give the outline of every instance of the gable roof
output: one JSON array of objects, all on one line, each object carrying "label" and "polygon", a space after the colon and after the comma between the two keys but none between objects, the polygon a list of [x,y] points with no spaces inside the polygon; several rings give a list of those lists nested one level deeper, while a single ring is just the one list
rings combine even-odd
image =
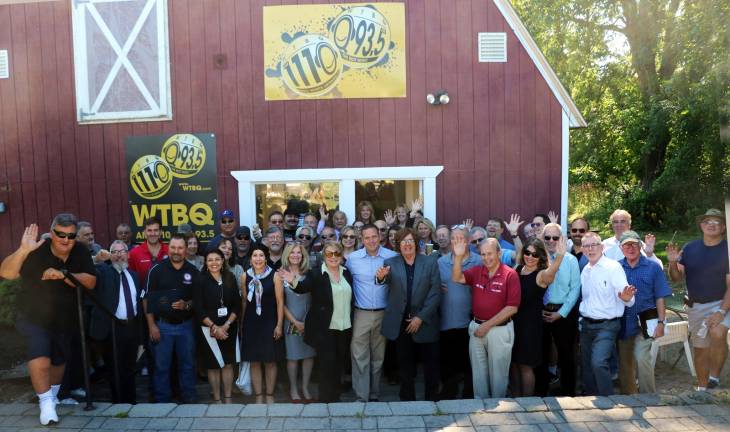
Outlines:
[{"label": "gable roof", "polygon": [[557,76],[555,72],[549,64],[534,40],[529,33],[512,6],[509,0],[492,0],[505,19],[534,63],[540,73],[545,80],[564,111],[568,114],[571,128],[587,127],[587,123],[572,99],[569,93],[564,87]]}]

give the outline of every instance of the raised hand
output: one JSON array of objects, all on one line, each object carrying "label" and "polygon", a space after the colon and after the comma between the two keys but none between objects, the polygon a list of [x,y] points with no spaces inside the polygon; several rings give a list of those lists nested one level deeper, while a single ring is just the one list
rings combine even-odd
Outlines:
[{"label": "raised hand", "polygon": [[567,250],[567,243],[561,234],[561,237],[556,244],[556,254],[559,255],[563,256],[566,254]]},{"label": "raised hand", "polygon": [[682,254],[682,252],[677,245],[673,243],[669,243],[666,248],[667,256],[669,262],[675,262],[679,260]]},{"label": "raised hand", "polygon": [[455,257],[460,258],[466,255],[467,247],[467,243],[466,239],[462,236],[454,236],[451,241],[452,245],[452,252]]},{"label": "raised hand", "polygon": [[96,263],[99,263],[104,262],[111,259],[111,254],[108,250],[104,249],[101,249],[94,257]]},{"label": "raised hand", "polygon": [[627,302],[631,300],[634,296],[636,289],[633,285],[627,285],[619,295],[619,297],[622,301]]},{"label": "raised hand", "polygon": [[559,215],[552,210],[550,210],[548,214],[548,216],[550,223],[553,223],[558,224],[559,219]]},{"label": "raised hand", "polygon": [[654,254],[656,242],[656,239],[654,235],[650,233],[649,233],[645,235],[644,246],[644,252],[645,252],[647,256],[651,256]]},{"label": "raised hand", "polygon": [[294,273],[289,271],[282,268],[277,271],[278,276],[283,280],[289,282],[287,283],[292,284],[294,281],[295,276]]},{"label": "raised hand", "polygon": [[469,218],[468,218],[463,221],[463,225],[465,225],[469,231],[470,230],[471,230],[474,225],[474,223],[473,219]]},{"label": "raised hand", "polygon": [[423,199],[424,198],[420,197],[419,198],[413,201],[411,205],[411,217],[415,217],[417,216],[419,211],[422,210],[423,206]]},{"label": "raised hand", "polygon": [[396,217],[393,211],[389,209],[384,212],[384,219],[387,225],[394,225],[396,222]]},{"label": "raised hand", "polygon": [[38,240],[38,228],[37,224],[32,224],[27,227],[26,228],[21,238],[20,249],[27,253],[29,253],[35,250],[42,245],[45,241],[45,239]]},{"label": "raised hand", "polygon": [[505,226],[512,236],[518,235],[520,226],[525,222],[520,220],[520,216],[517,214],[511,214],[509,223],[505,223]]},{"label": "raised hand", "polygon": [[319,213],[322,221],[327,219],[327,214],[326,207],[323,205],[322,204],[319,208]]}]

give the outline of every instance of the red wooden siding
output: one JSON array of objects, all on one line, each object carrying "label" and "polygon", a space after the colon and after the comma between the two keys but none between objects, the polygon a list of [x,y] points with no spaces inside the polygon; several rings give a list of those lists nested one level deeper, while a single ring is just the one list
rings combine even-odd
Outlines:
[{"label": "red wooden siding", "polygon": [[[124,141],[126,136],[182,132],[211,132],[217,136],[220,207],[237,208],[237,187],[230,170],[427,165],[445,165],[437,183],[439,223],[453,223],[470,216],[483,225],[489,215],[508,217],[511,211],[526,216],[560,207],[561,141],[561,108],[529,57],[491,0],[423,0],[406,2],[408,98],[395,99],[265,102],[263,84],[262,7],[266,5],[320,3],[324,0],[174,0],[169,2],[170,46],[172,77],[173,121],[165,122],[80,126],[75,122],[70,1],[0,6],[0,49],[10,50],[11,79],[0,80],[0,199],[8,204],[8,212],[0,216],[0,254],[5,255],[16,246],[25,224],[38,221],[44,230],[55,212],[70,211],[94,223],[99,243],[108,244],[118,221],[128,221],[127,174],[124,159]],[[508,63],[477,63],[476,34],[481,31],[508,32]],[[451,97],[451,104],[435,108],[426,104],[425,94],[445,88]],[[214,68],[214,55],[226,55],[227,68]]]}]

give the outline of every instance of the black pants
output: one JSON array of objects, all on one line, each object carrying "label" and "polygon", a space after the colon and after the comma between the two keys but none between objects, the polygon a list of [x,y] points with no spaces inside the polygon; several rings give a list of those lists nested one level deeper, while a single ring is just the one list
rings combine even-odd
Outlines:
[{"label": "black pants", "polygon": [[469,399],[473,398],[473,388],[471,368],[469,353],[469,339],[468,328],[458,328],[456,329],[451,329],[440,332],[440,357],[441,369],[442,391],[440,397],[442,399],[455,399],[459,398],[458,389],[460,378],[459,374],[463,374],[464,384],[460,399]]},{"label": "black pants", "polygon": [[327,403],[340,401],[342,372],[345,359],[349,359],[350,349],[351,328],[343,331],[333,330],[327,330],[322,345],[317,347],[317,358],[319,381],[319,402]]},{"label": "black pants", "polygon": [[399,396],[401,401],[411,401],[416,400],[415,387],[416,357],[416,353],[419,353],[424,365],[425,397],[426,400],[434,401],[438,400],[439,373],[439,342],[427,343],[418,343],[414,342],[412,335],[405,333],[405,327],[409,324],[405,321],[401,328],[401,332],[399,336],[396,340],[396,347],[398,362],[398,367],[400,382],[400,389]]},{"label": "black pants", "polygon": [[567,318],[561,318],[552,323],[543,323],[543,338],[542,343],[543,351],[543,362],[536,370],[536,385],[535,390],[536,396],[544,397],[548,395],[549,385],[549,376],[548,367],[552,343],[554,339],[558,355],[558,365],[560,369],[560,391],[559,396],[575,396],[576,378],[576,364],[575,357],[577,338],[577,319],[575,314],[571,313]]},{"label": "black pants", "polygon": [[[136,360],[139,341],[139,330],[136,324],[128,324],[114,323],[116,334],[117,354],[114,358],[111,332],[107,339],[103,341],[103,351],[104,361],[107,366],[108,374],[108,379],[110,383],[113,403],[123,403],[136,404],[136,386],[135,382],[136,368]],[[119,380],[119,388],[116,387],[114,373],[114,367],[118,368]]]}]

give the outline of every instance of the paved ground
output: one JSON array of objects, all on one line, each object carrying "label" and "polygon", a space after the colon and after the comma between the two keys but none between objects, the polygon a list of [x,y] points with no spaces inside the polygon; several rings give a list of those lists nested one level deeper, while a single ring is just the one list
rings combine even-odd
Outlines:
[{"label": "paved ground", "polygon": [[[229,430],[392,431],[499,432],[504,431],[551,432],[578,431],[603,432],[656,431],[661,432],[730,431],[730,408],[716,396],[705,393],[685,393],[679,396],[662,396],[652,395],[563,398],[529,398],[443,401],[437,403],[425,402],[396,402],[316,404],[305,405],[277,404],[268,406],[255,404],[211,405],[140,404],[135,406],[98,403],[94,411],[83,411],[80,407],[60,409],[61,423],[50,430],[57,431],[106,430]],[[0,431],[49,430],[39,425],[37,404],[0,404]]]}]

